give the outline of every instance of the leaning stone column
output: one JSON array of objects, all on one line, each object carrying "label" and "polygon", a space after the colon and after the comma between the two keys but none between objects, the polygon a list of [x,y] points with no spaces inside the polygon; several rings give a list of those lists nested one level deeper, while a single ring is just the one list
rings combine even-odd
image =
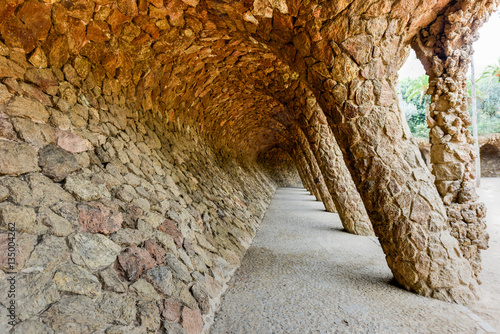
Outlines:
[{"label": "leaning stone column", "polygon": [[[361,29],[355,30],[356,34],[335,40],[325,30],[322,43],[328,42],[335,53],[333,67],[329,67],[321,54],[317,55],[318,61],[307,67],[307,79],[332,129],[361,197],[395,278],[405,288],[423,295],[450,301],[464,302],[477,297],[478,285],[470,264],[464,257],[457,241],[450,233],[445,208],[433,181],[433,177],[423,162],[416,144],[404,129],[402,116],[398,104],[396,89],[396,74],[402,63],[405,33],[404,27],[398,25],[398,19],[390,20],[380,17],[378,24],[387,27],[384,34],[370,33]],[[358,27],[364,27],[363,22],[356,22]]]},{"label": "leaning stone column", "polygon": [[292,124],[287,128],[293,137],[296,141],[298,150],[300,150],[305,158],[310,169],[312,178],[317,190],[324,205],[326,210],[330,212],[337,212],[335,205],[326,185],[322,174],[315,157],[311,149],[307,140],[299,127],[294,124]]},{"label": "leaning stone column", "polygon": [[300,178],[305,189],[311,193],[312,195],[311,187],[309,183],[308,185],[308,180],[304,174],[303,167],[304,166],[302,166],[294,160],[294,162]]},{"label": "leaning stone column", "polygon": [[308,105],[312,113],[308,121],[304,115],[299,120],[299,124],[303,132],[309,143],[324,177],[325,183],[329,191],[337,209],[340,218],[345,230],[351,233],[361,235],[374,235],[373,229],[360,196],[357,190],[343,159],[342,153],[336,142],[323,112],[319,107],[314,99],[310,99]]},{"label": "leaning stone column", "polygon": [[303,183],[305,188],[313,195],[317,194],[315,187],[313,188],[312,184],[312,180],[310,174],[305,171],[305,160],[301,159],[299,160],[301,161],[296,161],[297,170],[299,171],[299,174]]},{"label": "leaning stone column", "polygon": [[463,1],[450,8],[426,28],[422,29],[413,40],[412,45],[423,64],[429,76],[429,88],[428,92],[431,96],[430,114],[427,121],[430,129],[431,155],[432,171],[436,178],[435,183],[446,207],[448,219],[453,235],[459,242],[463,255],[468,259],[477,275],[481,269],[480,249],[488,249],[488,237],[485,220],[486,209],[483,203],[478,202],[475,186],[474,160],[478,158],[474,150],[474,140],[468,128],[472,123],[468,110],[469,104],[466,82],[470,59],[473,52],[472,44],[477,38],[475,33],[496,6],[490,1]]},{"label": "leaning stone column", "polygon": [[313,181],[311,172],[309,168],[308,164],[301,150],[295,145],[291,148],[292,152],[293,159],[296,165],[304,185],[309,192],[314,195],[317,201],[322,201],[318,191],[316,186]]}]

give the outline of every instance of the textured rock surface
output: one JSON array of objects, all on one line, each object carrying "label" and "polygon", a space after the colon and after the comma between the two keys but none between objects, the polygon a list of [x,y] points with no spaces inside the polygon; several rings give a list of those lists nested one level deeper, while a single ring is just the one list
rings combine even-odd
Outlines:
[{"label": "textured rock surface", "polygon": [[495,134],[479,138],[480,153],[481,165],[481,176],[486,177],[500,177],[500,135]]},{"label": "textured rock surface", "polygon": [[[480,161],[481,175],[483,177],[500,177],[500,135],[496,134],[492,134],[484,136],[479,136]],[[431,145],[427,139],[419,139],[418,142],[421,153],[424,160],[429,163],[430,168],[430,153]]]},{"label": "textured rock surface", "polygon": [[[320,180],[330,175],[311,165],[284,124],[297,121],[301,113],[311,122],[310,106],[321,109],[340,149],[335,155],[343,159],[347,168],[336,182],[350,182],[349,190],[357,189],[395,277],[402,286],[426,296],[465,302],[477,293],[475,274],[480,270],[477,248],[485,248],[484,211],[468,187],[472,158],[465,129],[466,117],[449,118],[439,101],[453,104],[458,112],[466,106],[461,89],[453,90],[463,73],[452,60],[466,60],[467,49],[451,54],[454,45],[461,46],[454,27],[473,26],[464,30],[464,45],[499,1],[350,1],[330,2],[256,1],[252,2],[186,1],[79,0],[57,1],[19,0],[0,3],[0,231],[3,235],[14,221],[19,242],[18,259],[19,282],[18,316],[27,328],[58,333],[143,333],[158,331],[197,333],[208,328],[221,293],[252,240],[278,182],[289,184],[297,180],[284,151],[290,152],[304,185],[320,199]],[[450,82],[437,73],[435,80],[433,138],[450,139],[458,154],[433,170],[439,187],[419,157],[417,145],[404,130],[395,92],[396,76],[412,41],[430,38],[451,60],[445,66]],[[440,197],[444,184],[457,198],[443,197],[447,212]],[[443,160],[452,151],[438,150]],[[274,149],[281,157],[265,156]],[[0,285],[5,290],[5,279],[2,273]],[[286,172],[272,179],[283,168]]]},{"label": "textured rock surface", "polygon": [[481,269],[480,249],[488,249],[488,235],[486,231],[486,209],[483,203],[478,202],[474,180],[474,161],[477,157],[473,147],[474,140],[468,128],[472,123],[468,110],[469,103],[466,86],[466,78],[470,63],[470,57],[473,52],[472,42],[477,39],[477,30],[487,18],[489,14],[498,4],[490,1],[476,1],[475,3],[464,1],[451,6],[426,28],[421,30],[413,39],[412,44],[423,64],[429,76],[429,87],[428,92],[431,96],[430,115],[427,120],[430,131],[430,161],[433,166],[433,172],[436,177],[435,183],[446,207],[449,224],[452,230],[452,234],[458,241],[465,258],[469,261],[476,277]]},{"label": "textured rock surface", "polygon": [[327,211],[332,212],[336,212],[336,208],[334,202],[325,182],[324,178],[319,166],[318,162],[311,149],[307,140],[301,132],[301,130],[295,125],[290,128],[291,136],[297,139],[297,143],[296,145],[298,150],[300,150],[306,161],[309,168],[313,184],[317,191],[320,199],[323,203]]},{"label": "textured rock surface", "polygon": [[18,175],[39,170],[37,161],[36,150],[29,145],[22,143],[17,143],[0,140],[0,154],[2,158],[0,162],[0,175]]},{"label": "textured rock surface", "polygon": [[87,267],[92,270],[101,269],[108,266],[114,262],[120,250],[119,246],[100,234],[85,234],[77,233],[69,237],[69,244],[72,251],[71,256],[74,263]]},{"label": "textured rock surface", "polygon": [[55,274],[53,279],[56,284],[59,291],[88,296],[92,298],[97,297],[101,291],[101,284],[97,278],[86,270],[76,265],[69,265],[60,268]]},{"label": "textured rock surface", "polygon": [[56,182],[59,182],[63,180],[71,173],[79,169],[79,165],[75,157],[69,153],[62,149],[53,145],[47,145],[38,152],[39,156],[39,165],[41,168],[43,174],[51,178]]},{"label": "textured rock surface", "polygon": [[120,230],[123,220],[123,214],[118,210],[118,206],[112,207],[108,207],[101,203],[97,202],[89,202],[78,206],[80,230],[81,232],[100,233],[107,235]]}]

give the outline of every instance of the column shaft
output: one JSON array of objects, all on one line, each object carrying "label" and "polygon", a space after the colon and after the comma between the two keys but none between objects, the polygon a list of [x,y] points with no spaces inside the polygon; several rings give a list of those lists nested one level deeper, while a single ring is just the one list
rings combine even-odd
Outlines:
[{"label": "column shaft", "polygon": [[403,286],[420,294],[446,300],[464,302],[477,297],[478,285],[469,262],[465,259],[456,239],[451,236],[445,209],[433,181],[433,177],[423,162],[417,146],[403,126],[404,120],[398,104],[396,88],[396,74],[404,59],[404,32],[397,27],[397,21],[387,21],[389,27],[384,35],[374,36],[364,32],[348,37],[339,45],[332,41],[336,55],[332,71],[322,79],[315,69],[328,67],[315,63],[313,68],[308,68],[308,80],[319,103],[326,116],[344,156],[346,162],[386,256],[387,261],[397,281]]},{"label": "column shaft", "polygon": [[303,132],[309,143],[324,177],[325,183],[334,202],[343,225],[346,230],[351,233],[361,235],[374,235],[373,229],[360,196],[356,188],[349,171],[346,166],[341,151],[337,144],[325,117],[321,109],[316,105],[308,122],[305,118],[300,122]]},{"label": "column shaft", "polygon": [[[458,241],[465,257],[471,264],[476,275],[481,271],[480,249],[488,249],[488,236],[485,223],[486,209],[483,203],[478,202],[475,186],[475,170],[474,161],[478,158],[474,150],[474,140],[468,128],[473,123],[468,111],[469,103],[466,81],[472,53],[472,43],[476,39],[475,32],[487,18],[488,8],[484,8],[486,1],[477,1],[473,7],[463,8],[458,4],[442,15],[439,22],[433,24],[433,40],[429,40],[429,28],[422,29],[413,40],[412,45],[423,64],[429,76],[429,87],[428,92],[431,96],[431,103],[427,122],[430,129],[431,155],[432,172],[435,176],[435,183],[447,210],[448,222],[452,230],[452,234]],[[460,31],[463,38],[456,38],[456,31]],[[490,1],[489,6],[494,5]],[[479,11],[483,14],[478,16]]]},{"label": "column shaft", "polygon": [[326,185],[322,174],[315,157],[310,147],[309,143],[298,126],[292,125],[289,127],[293,137],[296,139],[298,148],[302,151],[303,155],[305,158],[310,169],[312,178],[321,199],[324,205],[326,210],[330,212],[337,212],[335,205]]},{"label": "column shaft", "polygon": [[304,166],[303,168],[302,161],[300,162],[296,162],[297,169],[299,173],[299,175],[305,188],[312,194],[313,194],[312,188],[310,182],[309,177],[305,175]]},{"label": "column shaft", "polygon": [[319,192],[315,183],[314,183],[311,171],[306,159],[301,149],[294,145],[293,151],[293,155],[295,158],[296,164],[301,171],[301,175],[302,180],[305,185],[307,190],[313,195],[314,195],[317,201],[321,201],[321,198]]}]

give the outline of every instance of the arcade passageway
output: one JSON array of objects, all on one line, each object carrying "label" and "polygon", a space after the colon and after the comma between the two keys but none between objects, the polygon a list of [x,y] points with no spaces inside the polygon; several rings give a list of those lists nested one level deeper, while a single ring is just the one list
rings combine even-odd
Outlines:
[{"label": "arcade passageway", "polygon": [[[481,251],[488,248],[484,206],[478,199],[474,185],[474,154],[466,89],[466,73],[478,29],[498,6],[499,0],[346,0],[338,1],[252,0],[7,0],[0,3],[0,270],[0,314],[4,331],[74,333],[206,332],[226,285],[250,244],[277,186],[304,185],[331,212],[337,212],[344,229],[353,234],[377,237],[392,275],[402,288],[428,297],[465,304],[478,298]],[[425,163],[400,111],[396,95],[397,73],[412,47],[430,76],[430,170]],[[8,297],[8,274],[16,273],[16,298]],[[13,301],[16,310],[6,309]]]},{"label": "arcade passageway", "polygon": [[[483,275],[483,288],[487,289],[488,297],[468,309],[462,306],[422,297],[401,289],[394,284],[391,273],[385,263],[384,255],[376,238],[372,236],[360,236],[346,233],[338,217],[325,211],[322,204],[301,188],[278,188],[252,245],[247,252],[240,267],[234,275],[224,296],[210,333],[385,333],[475,333],[494,332],[492,325],[498,325],[500,292],[494,292],[500,283],[494,276],[500,270],[495,266],[488,267],[487,275]],[[489,229],[495,249],[500,249],[500,220],[490,214]],[[500,178],[495,178],[489,190],[493,196],[498,196]],[[484,261],[498,261],[499,253],[492,255],[489,251]],[[495,203],[492,196],[487,205]],[[490,187],[483,186],[483,192]]]}]

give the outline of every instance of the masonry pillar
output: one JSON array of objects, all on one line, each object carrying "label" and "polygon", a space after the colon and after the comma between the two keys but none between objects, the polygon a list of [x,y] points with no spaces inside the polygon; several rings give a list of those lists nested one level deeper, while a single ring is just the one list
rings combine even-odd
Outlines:
[{"label": "masonry pillar", "polygon": [[295,162],[300,176],[305,188],[313,195],[316,197],[317,193],[316,188],[312,186],[311,176],[310,175],[305,169],[305,160],[301,159],[300,160]]},{"label": "masonry pillar", "polygon": [[317,189],[316,185],[314,184],[308,164],[302,152],[295,144],[292,148],[292,156],[297,167],[297,169],[305,187],[313,195],[314,195],[317,201],[321,201],[321,198]]},{"label": "masonry pillar", "polygon": [[288,127],[288,129],[292,136],[295,140],[298,148],[302,153],[310,169],[312,178],[317,190],[324,205],[327,211],[336,213],[337,211],[335,205],[326,185],[321,171],[319,167],[315,157],[311,149],[307,140],[301,130],[297,125],[293,124]]},{"label": "masonry pillar", "polygon": [[294,160],[294,162],[300,178],[305,189],[311,193],[313,195],[312,190],[308,179],[304,174],[303,166],[301,164]]},{"label": "masonry pillar", "polygon": [[431,96],[430,114],[427,120],[430,131],[431,155],[432,171],[436,178],[435,183],[445,205],[453,236],[458,240],[463,254],[471,264],[476,275],[481,271],[480,249],[488,249],[488,237],[485,220],[486,209],[483,203],[478,202],[475,186],[475,168],[474,161],[477,157],[473,146],[474,140],[468,128],[473,123],[468,111],[469,103],[466,82],[471,56],[473,52],[472,43],[477,39],[476,32],[491,12],[493,4],[486,5],[487,1],[477,1],[473,4],[466,2],[460,3],[450,8],[427,27],[421,30],[413,40],[412,45],[423,64],[429,76],[429,88],[428,92]]},{"label": "masonry pillar", "polygon": [[404,59],[404,29],[398,25],[398,20],[387,20],[383,18],[376,23],[386,29],[383,34],[378,30],[365,30],[365,23],[359,17],[355,25],[361,27],[341,40],[330,38],[326,29],[321,43],[332,46],[335,56],[332,68],[327,65],[328,57],[318,53],[319,61],[307,67],[307,80],[327,117],[364,204],[385,254],[389,266],[398,282],[407,289],[423,295],[445,300],[464,302],[477,297],[478,286],[470,264],[464,257],[456,239],[451,236],[443,203],[433,183],[433,177],[423,162],[416,144],[404,129],[402,115],[399,109],[396,90],[396,75]]},{"label": "masonry pillar", "polygon": [[309,143],[319,165],[327,187],[335,204],[342,223],[347,232],[360,235],[374,235],[373,229],[360,196],[357,190],[343,159],[342,153],[336,142],[331,130],[322,111],[314,100],[307,104],[311,105],[312,111],[308,121],[303,113],[299,121],[302,130]]}]

